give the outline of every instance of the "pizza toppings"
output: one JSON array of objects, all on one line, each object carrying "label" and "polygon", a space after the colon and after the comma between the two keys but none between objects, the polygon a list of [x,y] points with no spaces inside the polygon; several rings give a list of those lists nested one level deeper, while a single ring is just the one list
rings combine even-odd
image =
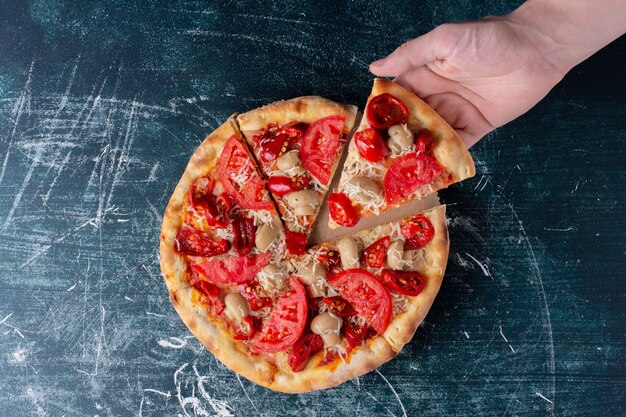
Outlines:
[{"label": "pizza toppings", "polygon": [[379,200],[381,197],[381,190],[379,185],[373,180],[364,176],[355,176],[348,181],[345,185],[346,192],[348,192],[351,200],[361,204],[365,204]]},{"label": "pizza toppings", "polygon": [[294,176],[303,174],[305,172],[304,168],[301,163],[300,154],[299,150],[294,149],[287,152],[282,155],[276,160],[276,164],[277,168],[289,176]]},{"label": "pizza toppings", "polygon": [[352,227],[358,223],[359,217],[349,198],[343,193],[331,193],[328,198],[328,205],[331,217],[333,221],[342,226],[348,227]]},{"label": "pizza toppings", "polygon": [[250,316],[245,316],[240,323],[240,327],[236,331],[234,335],[234,339],[243,341],[246,340],[251,340],[256,333],[256,329],[254,326],[254,322]]},{"label": "pizza toppings", "polygon": [[[216,286],[210,283],[200,279],[194,286],[202,295],[202,302],[208,304],[212,313],[217,316],[221,316],[224,311],[224,305],[220,296],[220,289]],[[198,275],[194,272],[193,272],[196,276]]]},{"label": "pizza toppings", "polygon": [[413,271],[395,271],[388,269],[383,269],[381,277],[384,283],[393,291],[400,294],[410,296],[418,296],[422,291],[425,284],[425,279],[419,272]]},{"label": "pizza toppings", "polygon": [[293,372],[300,372],[305,368],[310,356],[323,349],[324,346],[322,338],[318,335],[309,333],[302,336],[295,344],[291,350],[288,357],[288,363]]},{"label": "pizza toppings", "polygon": [[254,279],[246,283],[238,285],[240,292],[241,296],[246,299],[251,310],[256,311],[269,306],[273,303],[270,297],[263,297],[259,296],[256,289],[260,283]]},{"label": "pizza toppings", "polygon": [[209,196],[207,203],[205,206],[205,217],[208,225],[225,228],[229,225],[229,215],[232,209],[232,201],[227,193],[222,193],[216,197],[212,195]]},{"label": "pizza toppings", "polygon": [[279,230],[277,225],[270,223],[262,223],[256,231],[254,243],[257,248],[261,251],[266,251],[275,241],[278,235]]},{"label": "pizza toppings", "polygon": [[309,262],[298,269],[298,276],[302,278],[302,281],[306,283],[311,298],[324,297],[328,295],[327,281],[326,280],[327,272],[322,264],[314,262]]},{"label": "pizza toppings", "polygon": [[337,242],[337,246],[340,255],[341,265],[344,269],[350,269],[359,267],[359,260],[358,247],[357,242],[353,239],[349,237],[345,237]]},{"label": "pizza toppings", "polygon": [[334,296],[336,297],[324,298],[322,300],[327,306],[331,312],[340,317],[347,317],[355,315],[356,313],[353,307],[345,300],[339,296]]},{"label": "pizza toppings", "polygon": [[334,272],[339,267],[340,261],[340,256],[338,250],[327,249],[317,252],[317,261],[321,263],[324,267],[324,268],[330,272]]},{"label": "pizza toppings", "polygon": [[224,259],[216,260],[209,260],[195,264],[191,264],[191,267],[205,277],[208,282],[219,284],[229,284],[231,283],[240,284],[248,281],[257,275],[269,261],[270,257],[269,252],[256,255],[251,254],[244,256],[232,256]]},{"label": "pizza toppings", "polygon": [[387,154],[387,148],[385,144],[384,137],[381,133],[371,128],[368,128],[362,131],[357,132],[354,136],[355,145],[360,155],[368,161],[376,163],[382,160]]},{"label": "pizza toppings", "polygon": [[214,186],[214,182],[208,177],[198,177],[193,183],[189,190],[188,195],[188,204],[193,207],[204,207],[210,202],[209,199]]},{"label": "pizza toppings", "polygon": [[395,270],[399,270],[403,269],[405,263],[404,260],[404,240],[398,239],[391,243],[387,251],[387,262],[390,267]]},{"label": "pizza toppings", "polygon": [[388,204],[397,204],[424,185],[431,183],[434,179],[442,174],[444,170],[435,159],[423,153],[412,152],[394,160],[384,178],[384,188]]},{"label": "pizza toppings", "polygon": [[379,239],[373,243],[364,250],[364,261],[366,266],[373,268],[382,268],[390,243],[390,236],[386,236]]},{"label": "pizza toppings", "polygon": [[427,154],[431,154],[433,150],[434,144],[434,138],[430,132],[426,129],[421,129],[418,133],[415,139],[416,152],[422,152]]},{"label": "pizza toppings", "polygon": [[292,192],[285,196],[285,201],[287,205],[293,209],[296,216],[301,215],[312,215],[319,204],[320,195],[315,190],[309,189]]},{"label": "pizza toppings", "polygon": [[225,253],[230,249],[230,242],[224,239],[214,239],[207,233],[197,230],[189,225],[183,224],[174,241],[174,249],[180,254],[192,256],[210,257]]},{"label": "pizza toppings", "polygon": [[386,129],[395,124],[404,121],[409,116],[409,111],[405,103],[397,97],[394,96],[388,93],[383,93],[372,98],[369,102],[366,109],[366,117],[371,127],[375,129]]},{"label": "pizza toppings", "polygon": [[349,346],[353,349],[359,346],[365,339],[367,334],[368,328],[367,324],[360,325],[356,325],[346,322],[343,329],[343,333]]},{"label": "pizza toppings", "polygon": [[341,293],[342,297],[351,304],[360,316],[364,317],[368,324],[379,334],[383,334],[387,327],[391,318],[392,311],[391,296],[386,287],[372,274],[366,270],[357,268],[345,270],[333,275],[328,278],[329,283]]},{"label": "pizza toppings", "polygon": [[321,336],[325,347],[336,346],[341,342],[341,337],[340,333],[343,322],[342,318],[337,316],[330,312],[324,312],[312,319],[310,327],[312,332]]},{"label": "pizza toppings", "polygon": [[389,127],[388,132],[389,138],[388,143],[390,151],[395,155],[400,155],[408,151],[412,150],[414,143],[414,136],[405,123],[399,123],[401,124],[396,124]]},{"label": "pizza toppings", "polygon": [[423,215],[416,215],[405,221],[403,223],[401,227],[401,232],[405,239],[406,239],[405,248],[409,250],[414,249],[418,249],[424,246],[430,242],[434,235],[434,228],[431,222]]},{"label": "pizza toppings", "polygon": [[292,290],[279,298],[276,303],[275,307],[260,333],[254,341],[254,348],[262,352],[277,352],[286,350],[293,346],[300,337],[306,324],[308,309],[306,294],[303,286],[297,279],[293,278],[290,281]]},{"label": "pizza toppings", "polygon": [[252,249],[255,243],[255,234],[256,230],[253,219],[245,217],[238,217],[233,220],[234,244],[235,251],[241,256],[247,255]]},{"label": "pizza toppings", "polygon": [[292,193],[296,191],[304,190],[311,180],[307,177],[303,176],[295,176],[291,177],[283,176],[271,176],[268,181],[268,189],[274,194],[278,196],[283,196],[287,194]]},{"label": "pizza toppings", "polygon": [[262,149],[260,153],[262,161],[267,162],[273,161],[282,155],[291,147],[300,140],[302,133],[302,129],[298,125],[288,126],[279,126],[276,124],[272,124],[262,132],[251,139]]},{"label": "pizza toppings", "polygon": [[286,244],[288,252],[293,255],[303,255],[306,250],[306,234],[294,232],[290,231],[286,231]]},{"label": "pizza toppings", "polygon": [[335,158],[342,132],[345,125],[345,116],[329,116],[318,120],[310,125],[302,137],[301,146],[302,163],[307,170],[324,185],[329,183],[332,168],[332,164]]}]

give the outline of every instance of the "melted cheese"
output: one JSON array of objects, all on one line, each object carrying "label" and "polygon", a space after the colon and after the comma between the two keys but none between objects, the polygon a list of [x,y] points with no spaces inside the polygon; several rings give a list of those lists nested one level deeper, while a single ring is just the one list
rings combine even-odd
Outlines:
[{"label": "melted cheese", "polygon": [[357,204],[362,208],[375,214],[380,214],[381,212],[387,205],[382,193],[369,192],[363,189],[348,181],[344,183],[343,192],[355,203],[355,196],[359,194],[368,198],[364,203],[362,197]]}]

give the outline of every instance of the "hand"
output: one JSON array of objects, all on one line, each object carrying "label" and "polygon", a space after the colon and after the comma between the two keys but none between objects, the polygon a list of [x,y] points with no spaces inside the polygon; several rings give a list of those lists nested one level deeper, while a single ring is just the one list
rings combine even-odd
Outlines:
[{"label": "hand", "polygon": [[499,17],[490,17],[477,21],[442,25],[430,32],[402,45],[387,57],[371,64],[370,71],[379,76],[396,76],[395,81],[415,92],[440,114],[459,134],[469,148],[486,134],[526,112],[544,97],[562,78],[569,68],[560,68],[546,57],[546,52],[552,49],[551,40],[518,20],[512,15]]}]

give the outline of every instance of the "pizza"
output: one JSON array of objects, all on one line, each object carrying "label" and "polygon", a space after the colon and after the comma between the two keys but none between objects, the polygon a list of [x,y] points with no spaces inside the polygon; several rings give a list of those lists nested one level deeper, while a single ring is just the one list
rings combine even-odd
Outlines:
[{"label": "pizza", "polygon": [[239,126],[258,162],[262,172],[267,179],[268,189],[272,194],[287,228],[287,247],[291,254],[304,254],[306,239],[316,218],[343,151],[346,140],[354,125],[357,111],[355,106],[339,104],[320,97],[309,96],[273,103],[237,116]]},{"label": "pizza", "polygon": [[373,88],[357,131],[348,147],[348,153],[343,168],[337,192],[328,196],[328,204],[330,212],[329,227],[336,228],[340,226],[351,227],[357,224],[359,219],[378,214],[417,198],[421,198],[454,183],[475,175],[475,168],[472,159],[458,134],[433,110],[412,92],[399,85],[385,79],[375,79]]},{"label": "pizza", "polygon": [[[297,220],[296,209],[305,205],[292,205],[288,196],[303,191],[315,192],[311,199],[321,202],[326,193],[356,117],[356,108],[317,97],[302,97],[268,105],[237,116],[232,116],[205,139],[193,154],[167,206],[160,236],[160,255],[161,267],[172,304],[191,332],[226,366],[255,383],[276,391],[295,393],[329,388],[370,371],[396,356],[409,341],[428,311],[441,285],[448,257],[449,244],[444,205],[308,248],[306,240],[319,210],[319,203],[312,204],[312,210],[298,210],[302,219]],[[285,166],[279,159],[294,150],[300,160]],[[274,178],[298,179],[284,184],[277,188]]]}]

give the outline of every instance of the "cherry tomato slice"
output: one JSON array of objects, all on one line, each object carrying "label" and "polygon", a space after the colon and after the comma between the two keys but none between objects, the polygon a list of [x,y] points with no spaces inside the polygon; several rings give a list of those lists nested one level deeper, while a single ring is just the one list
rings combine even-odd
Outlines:
[{"label": "cherry tomato slice", "polygon": [[375,268],[381,268],[385,260],[387,251],[390,245],[390,239],[389,235],[379,239],[373,243],[364,250],[364,256],[365,264],[370,267]]},{"label": "cherry tomato slice", "polygon": [[250,155],[245,147],[234,134],[226,143],[222,151],[218,164],[219,179],[227,194],[241,207],[254,210],[274,210],[273,202],[263,199],[263,194],[265,190],[265,183],[261,178],[258,173]]},{"label": "cherry tomato slice", "polygon": [[345,227],[352,227],[356,225],[360,219],[349,197],[343,193],[331,193],[328,198],[328,207],[332,220],[338,224]]},{"label": "cherry tomato slice", "polygon": [[302,336],[294,345],[288,356],[288,363],[293,372],[300,372],[305,368],[311,355],[323,349],[323,341],[320,335],[311,333]]},{"label": "cherry tomato slice", "polygon": [[322,300],[328,307],[333,313],[341,317],[348,317],[356,314],[354,308],[345,300],[339,296],[334,297],[322,298]]},{"label": "cherry tomato slice", "polygon": [[300,148],[303,166],[316,178],[324,185],[328,185],[333,164],[339,144],[342,131],[345,125],[345,116],[329,116],[318,120],[311,124],[303,135]]},{"label": "cherry tomato slice", "polygon": [[229,223],[229,215],[232,209],[232,201],[227,193],[223,193],[216,197],[211,195],[205,208],[205,216],[207,223],[211,226],[226,228]]},{"label": "cherry tomato slice", "polygon": [[292,147],[293,145],[299,141],[303,133],[302,126],[298,125],[288,126],[280,126],[276,124],[272,124],[262,132],[260,134],[253,136],[252,140],[259,146],[260,150],[261,160],[265,162],[273,161]]},{"label": "cherry tomato slice", "polygon": [[328,249],[318,252],[317,257],[317,261],[323,264],[327,272],[334,272],[340,265],[340,256],[338,250]]},{"label": "cherry tomato slice", "polygon": [[268,181],[268,189],[274,194],[278,196],[282,196],[292,192],[303,190],[310,182],[310,178],[303,176],[288,177],[286,176],[271,176]]},{"label": "cherry tomato slice", "polygon": [[372,274],[364,269],[357,268],[342,271],[327,278],[330,284],[341,293],[341,296],[351,304],[360,316],[364,317],[370,326],[380,334],[384,333],[389,323],[392,312],[391,296],[386,287]]},{"label": "cherry tomato slice", "polygon": [[248,255],[254,246],[256,230],[253,219],[245,217],[238,217],[233,220],[234,244],[235,251],[241,256]]},{"label": "cherry tomato slice", "polygon": [[262,352],[277,352],[286,350],[293,346],[303,333],[307,321],[308,309],[306,294],[304,287],[296,278],[292,278],[290,282],[292,290],[279,298],[274,309],[254,343],[254,348]]},{"label": "cherry tomato slice", "polygon": [[393,291],[400,294],[410,296],[416,296],[421,293],[425,285],[425,279],[418,271],[396,271],[389,269],[383,269],[382,274],[382,281]]},{"label": "cherry tomato slice", "polygon": [[427,154],[431,154],[434,146],[434,138],[430,132],[430,131],[423,129],[418,132],[415,138],[416,152],[422,152]]},{"label": "cherry tomato slice", "polygon": [[179,253],[185,255],[206,257],[210,257],[225,253],[230,249],[230,242],[224,239],[215,240],[208,234],[198,230],[186,224],[183,224],[174,241],[174,249]]},{"label": "cherry tomato slice", "polygon": [[293,255],[303,255],[306,251],[306,234],[289,231],[286,231],[286,242],[287,248],[289,253]]},{"label": "cherry tomato slice", "polygon": [[354,325],[346,321],[342,330],[343,334],[346,339],[349,346],[354,349],[361,344],[366,337],[368,328],[367,324],[360,326]]},{"label": "cherry tomato slice", "polygon": [[250,316],[245,316],[242,320],[241,326],[236,331],[233,337],[237,340],[250,340],[256,334],[256,330],[253,322]]},{"label": "cherry tomato slice", "polygon": [[409,113],[407,106],[402,100],[388,93],[383,93],[372,98],[367,105],[366,112],[367,119],[371,127],[375,129],[386,129],[393,125],[403,121],[408,117]]},{"label": "cherry tomato slice", "polygon": [[422,153],[411,152],[394,160],[384,178],[383,186],[386,195],[386,199],[389,204],[396,204],[402,201],[406,197],[417,190],[422,186],[431,183],[434,179],[443,174],[444,170],[438,162],[432,157]]},{"label": "cherry tomato slice", "polygon": [[258,286],[258,282],[254,279],[246,283],[237,286],[241,294],[247,301],[251,310],[256,311],[260,309],[272,305],[272,300],[268,297],[262,297],[257,294],[256,289]]},{"label": "cherry tomato slice", "polygon": [[200,279],[194,286],[194,288],[201,292],[202,296],[201,302],[208,304],[212,313],[217,316],[221,316],[224,311],[224,305],[222,300],[220,296],[220,291],[218,287],[204,280]]},{"label": "cherry tomato slice", "polygon": [[367,128],[362,131],[358,132],[354,135],[354,139],[357,150],[362,157],[371,162],[380,162],[387,154],[387,147],[383,135],[379,132],[371,128]]},{"label": "cherry tomato slice", "polygon": [[408,219],[402,223],[401,230],[402,235],[406,239],[404,248],[409,250],[421,248],[430,242],[434,235],[434,228],[430,220],[423,215],[417,215]]},{"label": "cherry tomato slice", "polygon": [[204,276],[208,282],[219,284],[242,284],[254,278],[265,266],[269,262],[270,256],[269,252],[256,255],[251,254],[244,256],[232,256],[225,259],[217,260],[208,260],[201,263],[191,265],[192,268]]},{"label": "cherry tomato slice", "polygon": [[200,177],[195,180],[189,190],[188,195],[188,204],[195,208],[200,207],[206,208],[207,204],[211,202],[212,192],[214,185],[214,181],[207,177]]}]

